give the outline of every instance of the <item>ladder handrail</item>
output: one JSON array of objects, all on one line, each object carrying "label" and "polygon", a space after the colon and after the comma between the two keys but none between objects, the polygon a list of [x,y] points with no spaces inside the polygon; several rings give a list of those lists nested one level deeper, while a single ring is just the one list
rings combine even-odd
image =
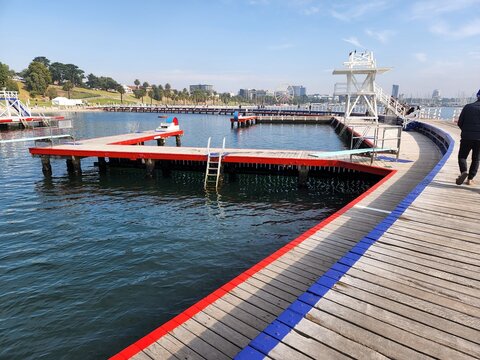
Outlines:
[{"label": "ladder handrail", "polygon": [[222,144],[222,149],[220,153],[219,154],[219,158],[217,172],[216,185],[216,189],[218,189],[218,186],[221,173],[222,158],[223,158],[225,151],[225,144],[226,140],[224,136]]}]

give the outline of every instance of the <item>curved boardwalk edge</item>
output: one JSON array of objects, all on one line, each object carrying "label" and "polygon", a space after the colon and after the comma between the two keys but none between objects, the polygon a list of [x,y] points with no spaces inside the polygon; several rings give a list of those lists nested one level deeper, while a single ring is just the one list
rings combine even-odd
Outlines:
[{"label": "curved boardwalk edge", "polygon": [[236,359],[264,359],[294,328],[336,284],[355,264],[365,253],[400,217],[405,211],[432,181],[452,154],[455,142],[449,134],[442,130],[427,124],[419,123],[412,123],[411,127],[427,136],[439,146],[444,155],[437,164],[413,190],[397,205],[395,209],[344,256],[336,263],[303,294],[294,302],[274,321],[234,358]]}]

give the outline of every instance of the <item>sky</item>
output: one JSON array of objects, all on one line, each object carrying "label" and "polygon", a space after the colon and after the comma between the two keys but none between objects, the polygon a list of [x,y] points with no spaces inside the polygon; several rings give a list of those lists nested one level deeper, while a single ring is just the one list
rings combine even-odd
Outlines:
[{"label": "sky", "polygon": [[342,67],[350,51],[373,51],[378,66],[391,67],[391,71],[378,76],[377,83],[390,93],[392,84],[399,84],[401,93],[407,96],[431,97],[433,90],[438,88],[443,97],[472,96],[480,87],[480,0],[331,0],[129,0],[84,0],[75,2],[63,0],[0,0],[0,23],[4,29],[0,49],[0,61],[17,71],[24,70],[35,56],[45,56],[53,62],[73,63],[89,74],[111,77],[124,84],[132,84],[135,79],[155,84],[170,83],[173,88],[183,89],[191,84],[212,84],[217,92],[237,92],[241,88],[276,90],[287,84],[305,86],[308,93],[332,94],[335,82],[345,82],[344,77],[331,75],[333,69]]}]

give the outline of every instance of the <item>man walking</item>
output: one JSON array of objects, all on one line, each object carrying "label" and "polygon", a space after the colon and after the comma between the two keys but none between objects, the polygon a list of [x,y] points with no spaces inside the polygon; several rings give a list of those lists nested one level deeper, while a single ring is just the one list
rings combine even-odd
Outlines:
[{"label": "man walking", "polygon": [[[457,177],[456,182],[457,185],[461,185],[468,176],[467,185],[473,185],[473,180],[478,170],[479,165],[480,145],[480,89],[477,94],[477,101],[467,105],[463,108],[459,117],[458,124],[461,130],[461,138],[460,147],[458,155],[458,161],[461,174]],[[472,160],[468,173],[467,170],[467,158],[470,152],[472,150]]]}]

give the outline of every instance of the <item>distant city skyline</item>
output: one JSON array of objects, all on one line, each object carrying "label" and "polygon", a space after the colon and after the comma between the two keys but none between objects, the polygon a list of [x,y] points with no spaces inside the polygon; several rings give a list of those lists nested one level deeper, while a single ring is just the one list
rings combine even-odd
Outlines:
[{"label": "distant city skyline", "polygon": [[141,0],[134,3],[123,1],[83,1],[75,6],[58,0],[43,2],[28,0],[18,3],[6,0],[0,0],[0,21],[9,35],[3,37],[0,61],[17,71],[24,69],[35,56],[45,56],[53,62],[73,63],[86,72],[101,76],[109,76],[122,83],[132,84],[135,78],[157,84],[170,83],[173,88],[182,89],[192,84],[211,84],[217,92],[235,92],[243,88],[275,90],[281,84],[303,84],[310,93],[333,93],[334,83],[342,80],[331,75],[332,69],[341,67],[349,52],[356,49],[373,51],[379,66],[393,67],[391,71],[378,77],[377,82],[387,91],[396,83],[406,97],[430,97],[435,88],[445,97],[472,96],[480,87],[480,49],[480,16],[474,16],[480,7],[480,0],[423,0],[419,1],[379,0],[325,2],[318,0],[228,0],[168,2]]}]

